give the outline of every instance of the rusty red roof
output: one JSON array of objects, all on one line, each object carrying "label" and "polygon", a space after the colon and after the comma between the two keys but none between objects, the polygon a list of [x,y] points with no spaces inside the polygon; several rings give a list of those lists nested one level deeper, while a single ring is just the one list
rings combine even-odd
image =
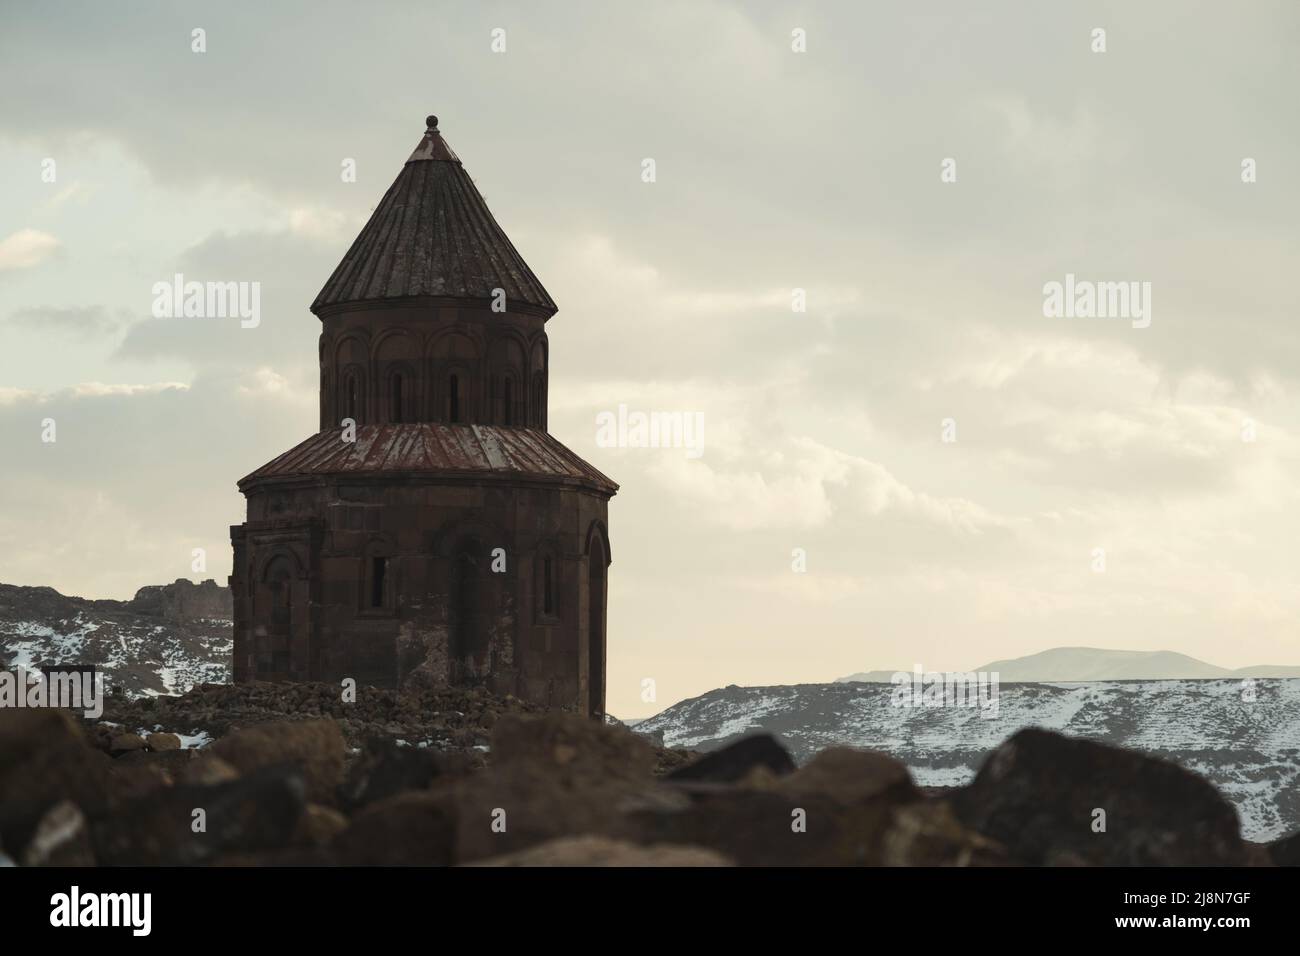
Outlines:
[{"label": "rusty red roof", "polygon": [[619,486],[543,430],[471,424],[409,423],[356,426],[356,442],[343,442],[341,428],[321,431],[239,481],[240,490],[263,480],[377,473],[441,477],[452,476],[527,479],[584,485],[611,496]]},{"label": "rusty red roof", "polygon": [[507,308],[553,315],[557,306],[492,215],[477,188],[437,129],[437,117],[429,116],[427,131],[368,221],[311,306],[313,313],[346,304],[425,297],[490,300],[498,288],[504,291]]}]

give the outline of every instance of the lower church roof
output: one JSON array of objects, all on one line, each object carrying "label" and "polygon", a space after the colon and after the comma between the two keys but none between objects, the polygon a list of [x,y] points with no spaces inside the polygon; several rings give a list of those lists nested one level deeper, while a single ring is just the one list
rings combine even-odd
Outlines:
[{"label": "lower church roof", "polygon": [[240,480],[240,490],[263,480],[335,475],[396,474],[424,476],[513,478],[585,485],[612,496],[619,486],[544,430],[471,424],[410,423],[356,426],[356,442],[343,442],[341,428],[319,432]]}]

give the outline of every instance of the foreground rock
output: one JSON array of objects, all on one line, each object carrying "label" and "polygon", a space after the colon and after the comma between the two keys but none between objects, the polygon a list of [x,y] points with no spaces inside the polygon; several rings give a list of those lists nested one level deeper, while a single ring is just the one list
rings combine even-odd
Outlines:
[{"label": "foreground rock", "polygon": [[[1003,743],[969,786],[934,796],[917,787],[906,766],[888,754],[845,748],[824,750],[798,768],[773,737],[749,737],[704,757],[665,750],[623,727],[564,713],[538,714],[475,690],[409,698],[380,691],[342,718],[324,713],[334,688],[258,686],[201,692],[154,705],[153,715],[196,714],[224,697],[233,705],[206,718],[216,740],[202,749],[177,749],[161,729],[121,746],[131,724],[103,728],[51,710],[0,710],[0,842],[8,858],[23,865],[697,866],[754,865],[1229,865],[1296,862],[1295,837],[1262,848],[1241,840],[1234,811],[1206,780],[1163,760],[1040,730],[1024,731]],[[449,728],[453,735],[442,747],[399,744],[411,723]],[[417,711],[441,700],[455,709]]]},{"label": "foreground rock", "polygon": [[137,866],[202,864],[226,853],[276,849],[287,844],[306,808],[305,786],[298,769],[288,766],[262,768],[231,782],[208,786],[162,787],[121,807],[116,813],[91,822],[96,861],[105,865]]},{"label": "foreground rock", "polygon": [[1241,838],[1236,810],[1203,778],[1168,761],[1039,729],[1026,729],[1006,741],[990,757],[972,783],[951,798],[958,818],[966,825],[1006,846],[1014,857],[1032,864],[1063,865],[1243,865],[1255,858]]},{"label": "foreground rock", "polygon": [[882,754],[838,748],[825,751],[796,772],[777,775],[785,767],[772,759],[772,740],[760,746],[745,740],[705,759],[737,781],[731,786],[675,774],[663,783],[672,798],[656,800],[632,811],[620,832],[639,841],[705,846],[743,865],[963,865],[1003,862],[1006,854],[993,842],[965,829],[941,807],[926,802],[902,763]]},{"label": "foreground rock", "polygon": [[12,856],[20,858],[46,813],[65,800],[85,814],[109,811],[121,789],[109,757],[88,747],[76,720],[62,710],[0,710],[0,841]]},{"label": "foreground rock", "polygon": [[425,749],[398,746],[395,742],[379,739],[368,744],[363,755],[354,762],[346,779],[339,788],[339,800],[348,811],[354,811],[369,804],[396,796],[409,790],[425,790],[437,779],[466,771],[469,765],[466,760]]},{"label": "foreground rock", "polygon": [[566,835],[585,833],[610,834],[618,828],[624,804],[637,793],[653,786],[656,750],[636,734],[570,714],[553,713],[533,718],[505,716],[493,728],[491,766],[477,772],[435,777],[428,790],[408,792],[372,803],[354,817],[351,826],[335,842],[340,862],[363,864],[387,860],[400,866],[471,862],[523,850]]},{"label": "foreground rock", "polygon": [[308,799],[322,803],[332,803],[342,775],[345,759],[345,745],[340,726],[332,718],[300,721],[281,721],[244,728],[216,742],[210,749],[212,755],[224,761],[241,774],[289,763],[301,769]]},{"label": "foreground rock", "polygon": [[1267,848],[1271,861],[1278,866],[1300,866],[1300,832],[1269,844]]},{"label": "foreground rock", "polygon": [[94,866],[95,859],[87,821],[79,808],[72,802],[65,800],[54,805],[43,815],[32,836],[23,857],[23,864],[27,866]]},{"label": "foreground rock", "polygon": [[730,861],[714,852],[696,847],[664,845],[639,846],[631,843],[593,836],[580,836],[556,839],[516,853],[495,857],[479,865],[513,867],[551,866],[648,867],[718,867],[732,865]]},{"label": "foreground rock", "polygon": [[671,772],[668,776],[675,781],[699,781],[732,782],[741,779],[761,766],[777,776],[795,771],[795,764],[788,752],[771,735],[759,734],[741,740],[732,745],[708,754]]}]

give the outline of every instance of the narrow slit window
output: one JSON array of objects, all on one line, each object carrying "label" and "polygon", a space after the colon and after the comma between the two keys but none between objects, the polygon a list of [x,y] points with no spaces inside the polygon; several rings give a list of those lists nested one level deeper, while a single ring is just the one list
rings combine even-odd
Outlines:
[{"label": "narrow slit window", "polygon": [[345,417],[352,418],[355,422],[357,415],[358,383],[355,375],[349,376],[346,384]]},{"label": "narrow slit window", "polygon": [[513,382],[511,378],[507,377],[504,381],[503,388],[503,424],[508,426],[513,424]]},{"label": "narrow slit window", "polygon": [[385,596],[387,563],[388,559],[384,557],[373,557],[372,561],[371,596],[371,608],[381,608],[385,606]]},{"label": "narrow slit window", "polygon": [[391,382],[391,408],[390,420],[394,423],[401,423],[403,420],[402,393],[403,379],[401,374],[393,374]]},{"label": "narrow slit window", "polygon": [[451,423],[458,423],[460,420],[460,402],[459,379],[458,375],[452,374],[449,379],[448,410],[448,418]]},{"label": "narrow slit window", "polygon": [[543,564],[543,612],[547,615],[553,615],[555,606],[554,593],[553,562],[552,557],[545,557]]}]

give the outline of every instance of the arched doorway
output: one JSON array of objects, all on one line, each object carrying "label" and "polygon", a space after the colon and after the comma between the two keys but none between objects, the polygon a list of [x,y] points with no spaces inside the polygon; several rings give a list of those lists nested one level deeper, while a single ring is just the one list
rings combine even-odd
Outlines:
[{"label": "arched doorway", "polygon": [[588,552],[588,605],[587,688],[588,694],[587,711],[590,716],[603,720],[605,709],[605,665],[606,637],[605,632],[606,610],[607,560],[603,537],[598,533],[591,536]]},{"label": "arched doorway", "polygon": [[260,671],[285,678],[291,670],[292,630],[293,619],[292,597],[293,568],[288,558],[283,555],[277,555],[265,566],[260,597],[269,612],[261,618],[270,622],[264,637],[267,646],[257,654]]},{"label": "arched doorway", "polygon": [[458,684],[478,683],[488,674],[490,667],[487,633],[487,611],[485,597],[486,576],[483,564],[485,556],[479,539],[473,538],[464,541],[456,550],[452,559],[450,623],[451,627],[451,682]]}]

